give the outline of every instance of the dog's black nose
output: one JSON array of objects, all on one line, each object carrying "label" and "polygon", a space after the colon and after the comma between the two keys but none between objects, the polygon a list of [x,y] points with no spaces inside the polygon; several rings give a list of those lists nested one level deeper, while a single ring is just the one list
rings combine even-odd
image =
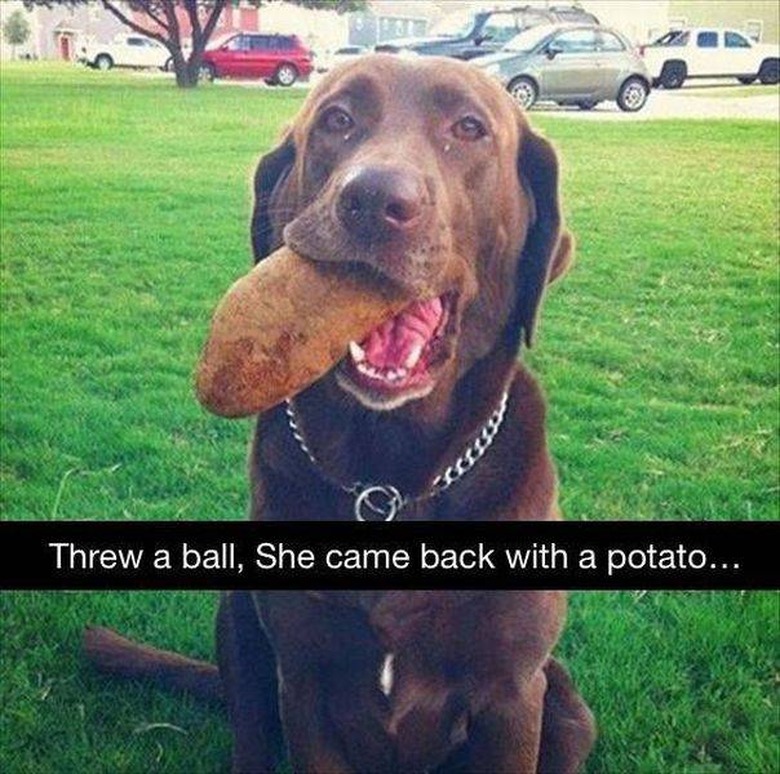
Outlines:
[{"label": "dog's black nose", "polygon": [[407,170],[376,166],[362,166],[350,171],[344,179],[337,203],[337,214],[344,227],[352,234],[362,239],[371,240],[390,237],[413,229],[419,221],[423,206],[424,186],[413,170]]}]

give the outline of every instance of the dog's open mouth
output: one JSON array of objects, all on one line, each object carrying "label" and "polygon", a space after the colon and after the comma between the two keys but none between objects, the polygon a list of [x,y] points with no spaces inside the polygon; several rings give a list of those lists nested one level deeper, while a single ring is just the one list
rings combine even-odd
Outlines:
[{"label": "dog's open mouth", "polygon": [[343,387],[368,403],[380,403],[385,408],[392,408],[388,403],[399,405],[407,399],[421,397],[429,392],[435,382],[435,370],[447,357],[446,341],[452,329],[456,298],[455,293],[446,293],[431,299],[414,302],[397,315],[376,328],[361,342],[350,342],[348,355],[341,363],[338,373],[339,381]]}]

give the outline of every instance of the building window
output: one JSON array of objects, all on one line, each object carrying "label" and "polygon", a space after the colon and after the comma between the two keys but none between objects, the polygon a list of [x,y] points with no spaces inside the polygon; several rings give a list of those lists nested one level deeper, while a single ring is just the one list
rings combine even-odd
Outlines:
[{"label": "building window", "polygon": [[764,24],[762,20],[750,19],[745,21],[744,26],[744,30],[747,36],[756,42],[761,42],[763,35],[763,28]]}]

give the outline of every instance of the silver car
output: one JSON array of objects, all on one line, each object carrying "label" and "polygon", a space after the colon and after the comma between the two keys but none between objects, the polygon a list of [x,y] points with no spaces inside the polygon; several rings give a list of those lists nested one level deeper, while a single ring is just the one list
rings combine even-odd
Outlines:
[{"label": "silver car", "polygon": [[471,64],[497,77],[523,108],[528,109],[538,100],[550,100],[562,105],[575,105],[587,111],[603,100],[615,101],[622,110],[632,112],[640,110],[645,104],[651,88],[649,74],[643,61],[630,42],[615,30],[599,26],[563,25],[540,25],[524,31],[510,41],[497,53],[472,60]]}]

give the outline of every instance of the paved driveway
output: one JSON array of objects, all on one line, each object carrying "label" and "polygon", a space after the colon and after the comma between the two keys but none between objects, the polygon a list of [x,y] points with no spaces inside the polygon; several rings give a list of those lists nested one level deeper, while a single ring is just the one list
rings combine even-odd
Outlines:
[{"label": "paved driveway", "polygon": [[[639,113],[626,113],[620,110],[614,102],[603,102],[591,111],[583,111],[576,108],[565,108],[552,104],[539,104],[530,112],[588,120],[620,120],[627,121],[665,119],[712,119],[716,118],[780,120],[780,88],[733,86],[729,83],[702,87],[686,87],[676,90],[653,89],[646,105]],[[751,87],[757,91],[755,95],[750,94]]]},{"label": "paved driveway", "polygon": [[[627,113],[620,110],[614,102],[603,102],[591,111],[583,111],[575,107],[563,107],[550,103],[541,103],[532,108],[531,113],[550,115],[583,120],[617,120],[628,121],[666,119],[712,119],[716,118],[780,120],[780,87],[752,86],[741,86],[731,79],[722,81],[706,81],[705,85],[687,86],[677,90],[653,89],[646,105],[639,113]],[[230,83],[255,88],[281,88],[265,86],[262,81],[218,80],[217,84]],[[308,83],[296,82],[293,88],[307,90],[323,77],[315,72]],[[755,95],[750,94],[755,89]]]}]

